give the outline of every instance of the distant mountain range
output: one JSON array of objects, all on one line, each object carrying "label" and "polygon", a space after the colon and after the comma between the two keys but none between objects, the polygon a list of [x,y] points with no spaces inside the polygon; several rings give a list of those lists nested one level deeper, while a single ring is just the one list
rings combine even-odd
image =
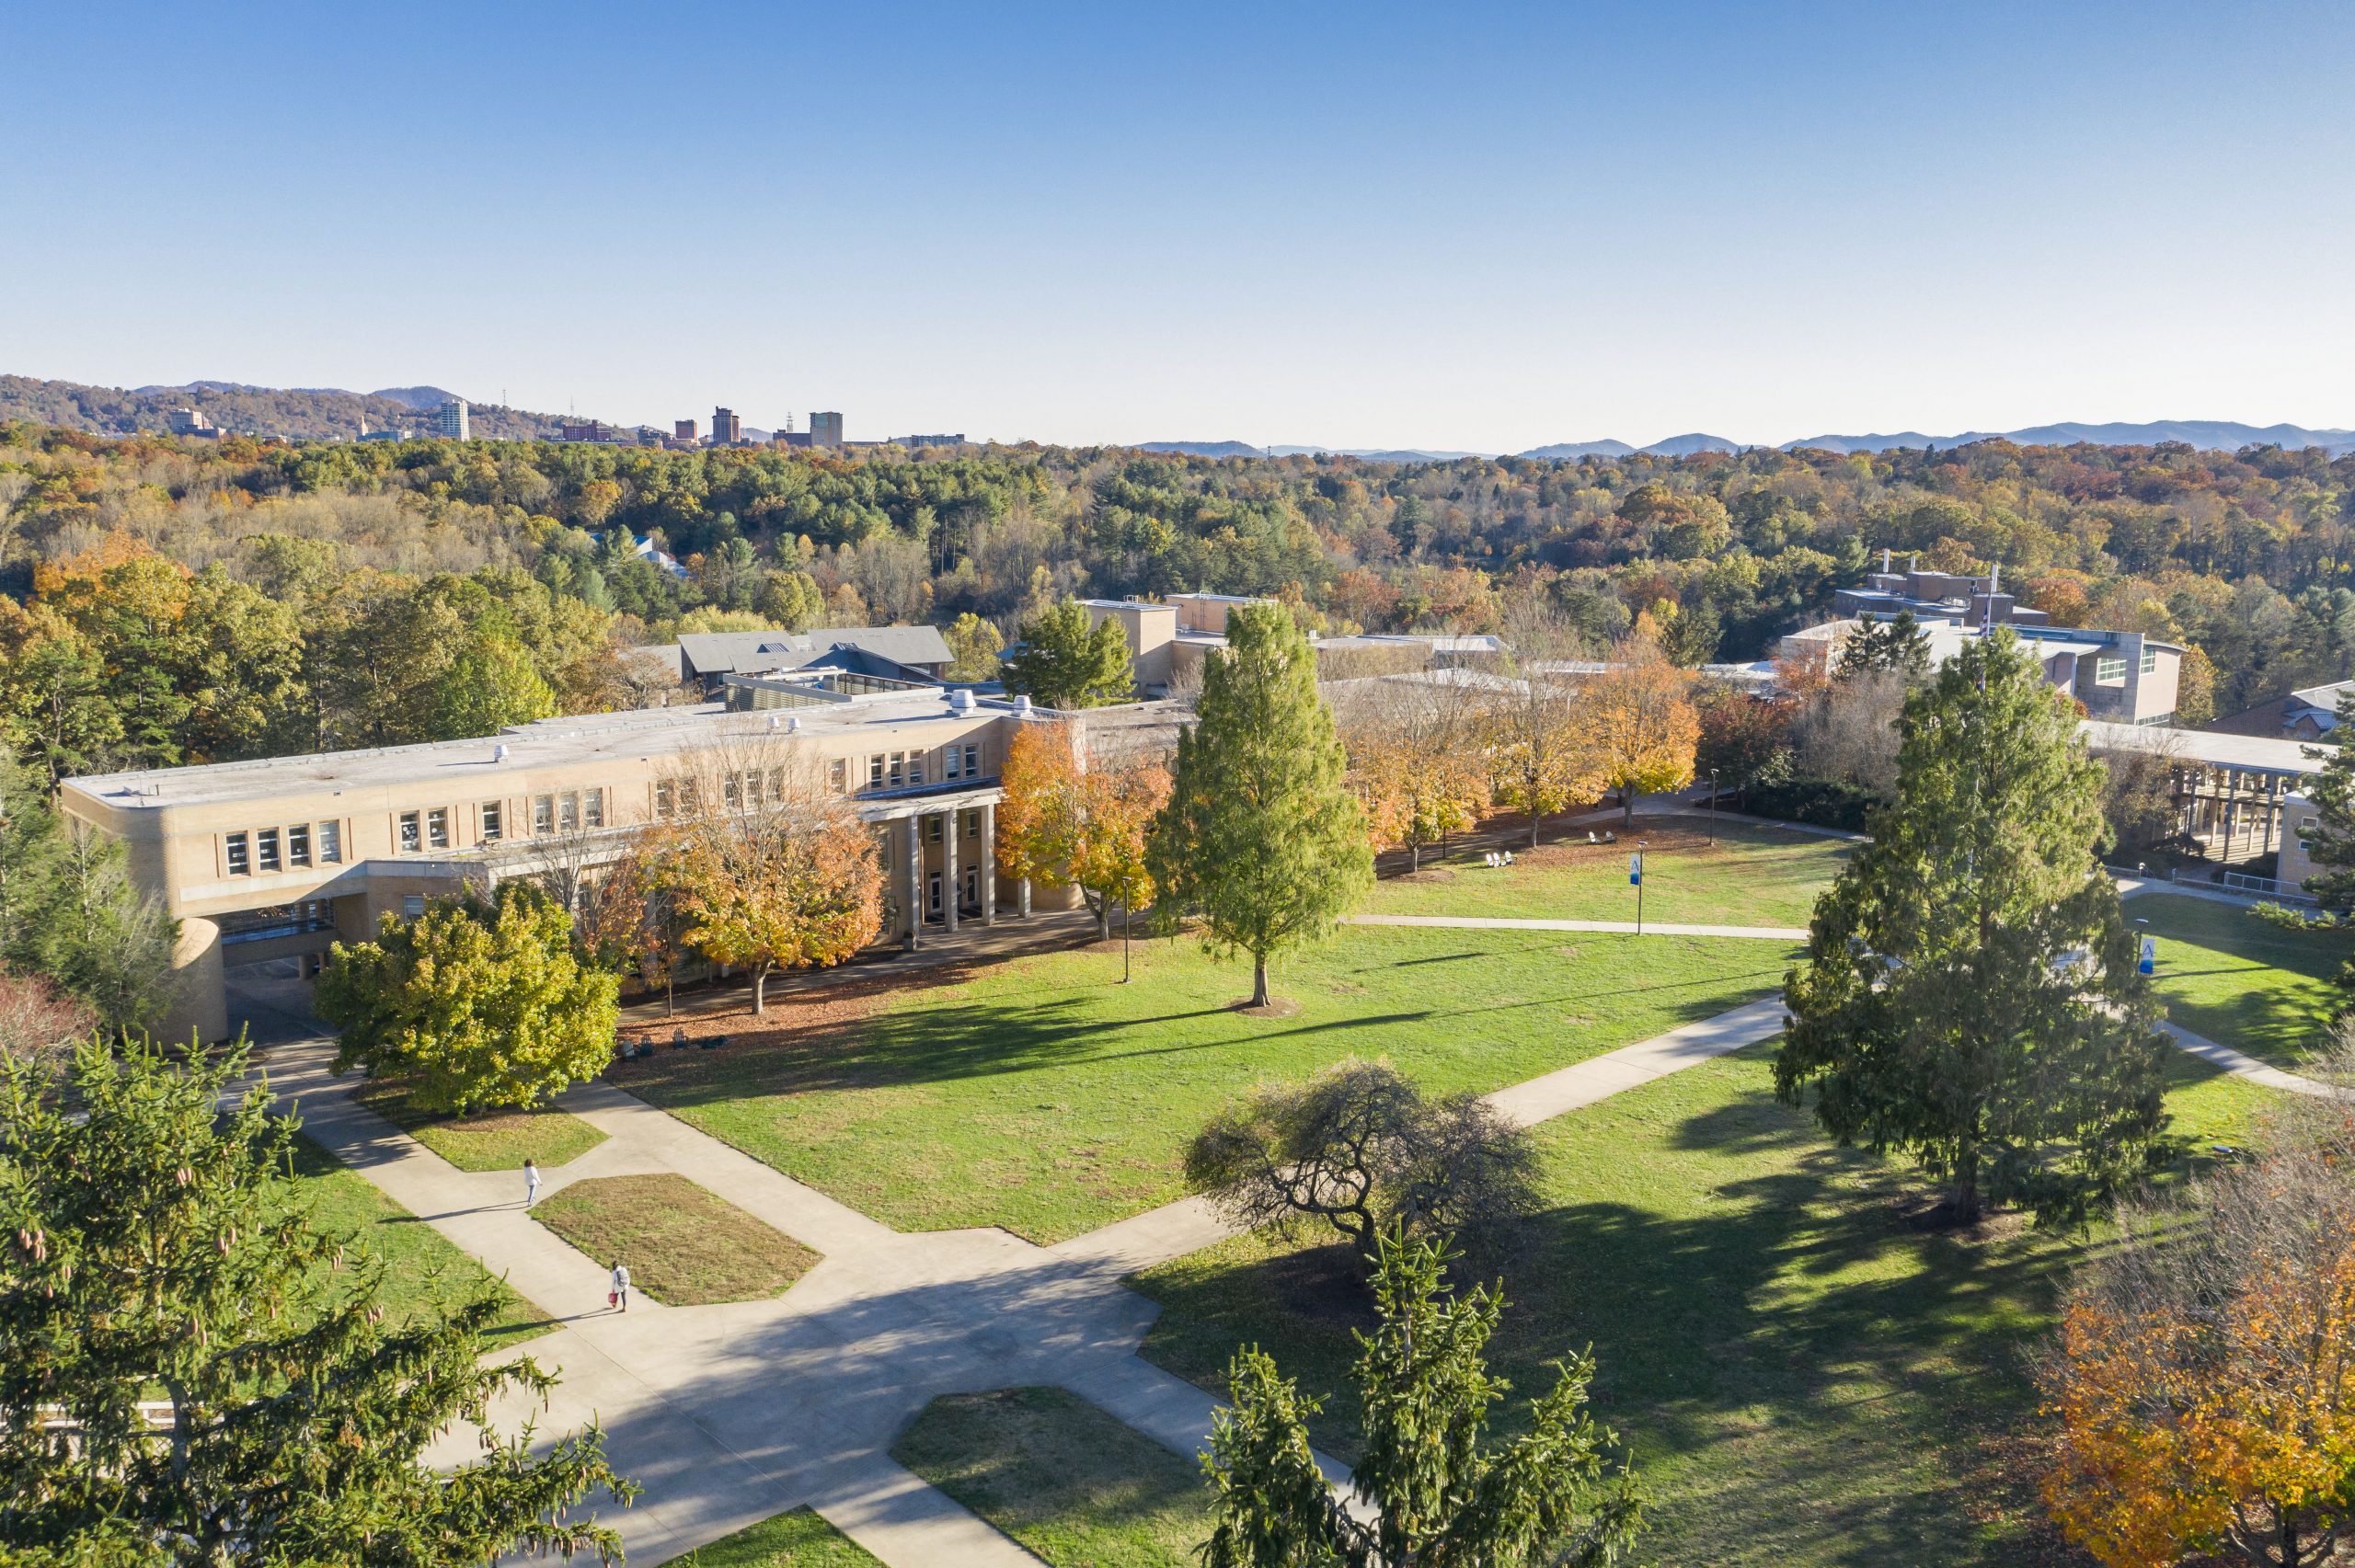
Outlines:
[{"label": "distant mountain range", "polygon": [[[338,388],[276,389],[233,382],[202,380],[174,385],[154,384],[127,389],[0,374],[0,418],[17,418],[113,436],[167,431],[170,414],[180,407],[196,407],[224,432],[306,440],[356,436],[361,429],[415,429],[424,415],[457,395],[437,386],[422,385],[358,393]],[[469,406],[469,433],[482,439],[547,439],[557,435],[564,417],[477,404]]]},{"label": "distant mountain range", "polygon": [[[2201,450],[2231,452],[2251,445],[2278,445],[2289,451],[2314,446],[2338,456],[2355,451],[2355,429],[2313,429],[2285,424],[2260,427],[2234,421],[2169,420],[2141,423],[2058,423],[2002,431],[1971,431],[1936,437],[1918,431],[1855,435],[1822,435],[1784,443],[1782,450],[1817,449],[1844,453],[1907,448],[1945,450],[1979,441],[2003,439],[2023,445],[2093,444],[2135,446],[2181,441]],[[1138,450],[1223,457],[1258,457],[1334,452],[1374,461],[1421,463],[1494,454],[1449,451],[1349,449],[1280,445],[1263,449],[1238,441],[1163,441],[1140,443]],[[1726,438],[1697,432],[1672,437],[1640,447],[1613,439],[1550,444],[1512,454],[1527,459],[1572,461],[1582,457],[1684,456],[1706,451],[1740,452],[1746,444]]]}]

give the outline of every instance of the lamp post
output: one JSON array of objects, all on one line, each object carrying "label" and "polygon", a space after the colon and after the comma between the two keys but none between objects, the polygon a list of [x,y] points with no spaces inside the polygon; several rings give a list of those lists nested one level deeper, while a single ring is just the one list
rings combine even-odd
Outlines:
[{"label": "lamp post", "polygon": [[1640,841],[1630,858],[1630,880],[1637,888],[1637,899],[1636,934],[1641,936],[1643,926],[1644,882],[1643,852],[1646,844]]},{"label": "lamp post", "polygon": [[2148,933],[2148,919],[2137,919],[2135,922],[2137,929],[2137,967],[2140,974],[2145,977],[2154,976],[2155,967],[2155,939]]},{"label": "lamp post", "polygon": [[1713,848],[1716,839],[1718,791],[1717,770],[1713,768],[1708,772],[1711,788],[1709,823],[1709,841]]}]

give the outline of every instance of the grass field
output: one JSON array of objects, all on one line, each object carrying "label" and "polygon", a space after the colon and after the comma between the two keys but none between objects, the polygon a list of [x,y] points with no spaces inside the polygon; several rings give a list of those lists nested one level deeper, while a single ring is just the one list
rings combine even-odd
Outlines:
[{"label": "grass field", "polygon": [[2154,984],[2173,1023],[2283,1068],[2294,1068],[2316,1047],[2340,998],[2330,980],[2355,946],[2345,931],[2296,932],[2266,924],[2237,908],[2205,899],[2154,892],[2126,901],[2128,917],[2149,921],[2149,931],[2160,939]]},{"label": "grass field", "polygon": [[[1598,1355],[1597,1413],[1633,1444],[1652,1505],[1641,1561],[1722,1564],[2015,1564],[2032,1560],[2027,1497],[2004,1461],[2004,1438],[2028,1408],[2020,1353],[2046,1327],[2062,1272],[2082,1242],[1996,1222],[1982,1239],[1920,1230],[1910,1218],[1924,1191],[1900,1168],[1834,1148],[1771,1095],[1770,1046],[1692,1068],[1539,1127],[1549,1203],[1531,1252],[1506,1281],[1511,1305],[1493,1348],[1523,1399],[1551,1386],[1547,1360],[1591,1344]],[[1330,1247],[1289,1250],[1247,1237],[1149,1271],[1133,1283],[1168,1309],[1146,1343],[1147,1356],[1213,1390],[1239,1344],[1259,1342],[1310,1391],[1333,1394],[1319,1442],[1343,1459],[1353,1454],[1354,1405],[1345,1391],[1363,1301]],[[2188,1137],[2233,1141],[2265,1093],[2178,1057],[2171,1102]]]},{"label": "grass field", "polygon": [[672,1560],[673,1568],[881,1568],[879,1561],[806,1507],[781,1514]]},{"label": "grass field", "polygon": [[1636,890],[1627,880],[1628,856],[1640,839],[1645,844],[1644,916],[1647,921],[1805,927],[1816,897],[1837,876],[1852,846],[1844,841],[1775,828],[1721,822],[1714,847],[1704,824],[1646,822],[1611,845],[1552,842],[1534,852],[1517,847],[1512,867],[1488,868],[1479,852],[1425,857],[1421,874],[1382,881],[1360,910],[1362,913],[1629,921],[1636,919]]},{"label": "grass field", "polygon": [[820,1254],[683,1176],[669,1173],[588,1179],[569,1184],[533,1207],[534,1218],[601,1265],[626,1263],[636,1288],[665,1305],[695,1305],[774,1297],[817,1264]]},{"label": "grass field", "polygon": [[387,1302],[396,1312],[409,1309],[423,1299],[423,1282],[439,1272],[442,1288],[454,1299],[488,1280],[502,1304],[490,1331],[494,1342],[503,1345],[532,1337],[555,1325],[503,1281],[492,1279],[482,1266],[365,1179],[306,1138],[296,1138],[294,1180],[298,1197],[310,1205],[315,1225],[329,1232],[358,1234],[364,1245],[386,1262]]},{"label": "grass field", "polygon": [[1352,927],[1332,944],[1281,966],[1274,990],[1300,1005],[1288,1018],[1245,1017],[1227,1005],[1249,991],[1247,967],[1206,957],[1192,939],[1137,944],[1134,984],[1121,985],[1119,953],[1065,952],[994,966],[953,984],[882,991],[854,1006],[827,987],[792,993],[756,1032],[742,1013],[700,1023],[734,1036],[727,1050],[672,1052],[615,1070],[615,1082],[720,1139],[890,1224],[907,1230],[1001,1225],[1041,1243],[1064,1239],[1180,1196],[1180,1150],[1215,1106],[1264,1077],[1297,1078],[1344,1057],[1385,1058],[1435,1092],[1492,1090],[1720,1012],[1777,988],[1792,954],[1775,943],[1510,932]]},{"label": "grass field", "polygon": [[552,1106],[487,1111],[461,1118],[419,1112],[408,1102],[406,1085],[399,1080],[367,1079],[352,1091],[353,1100],[409,1133],[417,1141],[460,1170],[468,1172],[519,1171],[527,1156],[544,1169],[565,1164],[604,1140],[605,1135],[583,1120]]},{"label": "grass field", "polygon": [[1048,1387],[946,1396],[930,1403],[893,1447],[894,1458],[1054,1568],[1193,1568],[1193,1550],[1210,1534],[1209,1492],[1196,1465],[1068,1392]]}]

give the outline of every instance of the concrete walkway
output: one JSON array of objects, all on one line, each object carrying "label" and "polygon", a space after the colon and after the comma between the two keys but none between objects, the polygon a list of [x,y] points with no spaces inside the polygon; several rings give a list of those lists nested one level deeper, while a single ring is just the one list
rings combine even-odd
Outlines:
[{"label": "concrete walkway", "polygon": [[[1354,925],[1552,931],[1587,933],[1637,933],[1637,922],[1568,919],[1533,919],[1491,917],[1398,915],[1355,915],[1343,917],[1343,923]],[[1738,925],[1644,921],[1639,931],[1644,934],[1769,939],[1786,943],[1804,943],[1809,934],[1807,929]]]},{"label": "concrete walkway", "polygon": [[[1185,1199],[1046,1249],[995,1230],[899,1233],[607,1084],[577,1085],[559,1103],[608,1136],[574,1162],[544,1171],[543,1198],[582,1178],[668,1172],[683,1174],[825,1254],[804,1278],[774,1300],[668,1309],[639,1297],[626,1315],[606,1309],[607,1261],[585,1258],[525,1213],[517,1173],[462,1173],[348,1097],[353,1080],[331,1075],[332,1046],[315,1040],[272,1052],[272,1085],[299,1109],[307,1133],[558,1321],[558,1329],[519,1348],[562,1377],[546,1410],[500,1409],[495,1418],[510,1430],[530,1418],[546,1435],[602,1423],[613,1463],[646,1489],[635,1507],[613,1515],[634,1564],[649,1565],[805,1503],[892,1568],[1032,1563],[1028,1553],[890,1459],[889,1448],[922,1407],[940,1394],[1036,1384],[1060,1385],[1189,1458],[1204,1445],[1217,1401],[1137,1354],[1159,1307],[1122,1285],[1123,1276],[1224,1240],[1234,1232],[1201,1203]],[[1540,1121],[1774,1035],[1781,1004],[1771,999],[1571,1066],[1489,1097],[1522,1124]],[[471,1434],[454,1432],[432,1457],[455,1465],[473,1455]]]}]

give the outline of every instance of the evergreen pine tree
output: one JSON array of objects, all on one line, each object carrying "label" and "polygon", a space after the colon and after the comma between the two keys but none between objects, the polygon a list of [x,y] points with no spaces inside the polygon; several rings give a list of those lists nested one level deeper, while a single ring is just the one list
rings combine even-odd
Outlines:
[{"label": "evergreen pine tree", "polygon": [[1002,666],[1002,677],[1008,690],[1028,696],[1045,708],[1070,710],[1125,701],[1132,691],[1128,644],[1119,621],[1109,617],[1090,630],[1085,608],[1068,599],[1019,627],[1020,648]]},{"label": "evergreen pine tree", "polygon": [[1229,618],[1227,650],[1206,660],[1197,724],[1179,736],[1171,795],[1157,817],[1148,861],[1153,877],[1183,908],[1200,909],[1212,950],[1248,952],[1254,962],[1253,1006],[1268,1005],[1267,966],[1271,956],[1327,934],[1372,881],[1372,856],[1362,811],[1345,785],[1346,758],[1330,712],[1316,692],[1314,654],[1291,614],[1280,606],[1238,608]]},{"label": "evergreen pine tree", "polygon": [[1640,1494],[1614,1432],[1594,1425],[1586,1404],[1596,1365],[1589,1354],[1562,1365],[1553,1391],[1529,1403],[1522,1436],[1492,1448],[1482,1442],[1489,1411],[1510,1388],[1487,1369],[1486,1348],[1505,1304],[1493,1290],[1448,1291],[1438,1245],[1387,1237],[1380,1241],[1374,1285],[1379,1325],[1357,1335],[1361,1348],[1355,1373],[1365,1413],[1361,1457],[1350,1476],[1359,1510],[1345,1509],[1326,1482],[1306,1430],[1318,1407],[1257,1347],[1238,1354],[1228,1368],[1233,1408],[1216,1413],[1205,1467],[1216,1494],[1216,1530],[1199,1551],[1207,1568],[1410,1568],[1417,1564],[1488,1564],[1501,1568],[1592,1568],[1620,1561],[1641,1528]]},{"label": "evergreen pine tree", "polygon": [[[505,1389],[543,1397],[555,1379],[525,1357],[483,1365],[484,1332],[497,1307],[487,1288],[451,1308],[432,1278],[409,1282],[399,1308],[387,1310],[382,1264],[313,1225],[286,1180],[294,1123],[271,1112],[266,1087],[236,1088],[248,1066],[242,1048],[178,1063],[139,1040],[116,1052],[93,1043],[77,1052],[63,1098],[30,1062],[0,1057],[0,1511],[6,1548],[38,1562],[256,1568],[299,1563],[365,1568],[464,1568],[512,1550],[618,1555],[613,1531],[568,1510],[594,1488],[626,1500],[635,1489],[612,1472],[594,1428],[534,1456],[532,1434],[485,1431],[478,1458],[445,1473],[427,1467],[422,1454],[450,1426],[477,1420]],[[161,1403],[167,1419],[152,1427],[143,1404]]]},{"label": "evergreen pine tree", "polygon": [[1972,1219],[1986,1203],[2024,1203],[2044,1220],[2075,1218],[2144,1169],[2159,1142],[2165,1047],[2116,888],[2101,868],[2100,769],[2076,736],[2076,718],[2010,632],[1973,641],[1904,704],[1897,799],[1872,818],[1872,834],[1816,907],[1806,959],[1786,981],[1790,1023],[1775,1068],[1778,1094],[1801,1104],[1811,1087],[1817,1121],[1842,1143],[1907,1151],[1950,1187],[1954,1217]]}]

